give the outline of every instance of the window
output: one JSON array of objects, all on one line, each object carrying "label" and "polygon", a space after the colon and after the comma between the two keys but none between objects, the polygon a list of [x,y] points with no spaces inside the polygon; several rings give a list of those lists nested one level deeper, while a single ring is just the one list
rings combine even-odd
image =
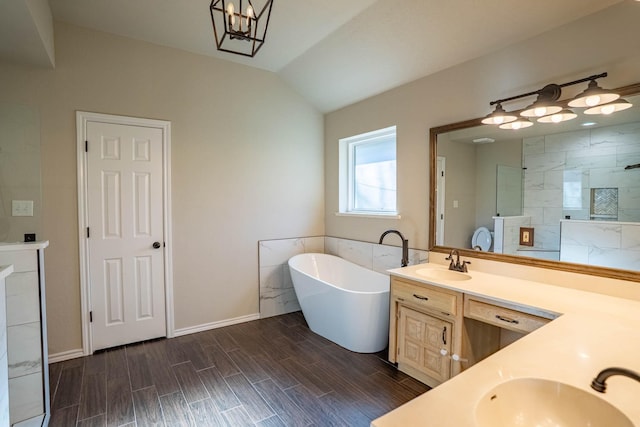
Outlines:
[{"label": "window", "polygon": [[582,198],[583,178],[581,170],[565,170],[563,174],[563,210],[581,210],[583,205]]},{"label": "window", "polygon": [[340,213],[350,214],[373,215],[397,215],[396,196],[396,126],[362,134],[340,140]]}]

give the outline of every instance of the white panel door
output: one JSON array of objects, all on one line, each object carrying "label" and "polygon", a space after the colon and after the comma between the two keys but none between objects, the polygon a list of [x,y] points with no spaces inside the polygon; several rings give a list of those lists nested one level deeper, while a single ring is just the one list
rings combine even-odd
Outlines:
[{"label": "white panel door", "polygon": [[163,203],[162,129],[97,122],[87,124],[87,206],[89,233],[89,272],[92,316],[91,331],[93,350],[101,349],[148,339],[166,336],[164,268]]}]

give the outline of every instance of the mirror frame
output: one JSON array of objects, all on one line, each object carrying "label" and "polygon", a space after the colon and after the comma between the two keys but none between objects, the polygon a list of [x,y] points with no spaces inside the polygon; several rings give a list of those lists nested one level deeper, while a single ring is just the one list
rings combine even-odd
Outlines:
[{"label": "mirror frame", "polygon": [[[429,136],[429,165],[430,169],[429,198],[429,251],[449,254],[452,249],[457,249],[461,255],[466,257],[490,260],[576,273],[605,277],[636,282],[640,282],[640,272],[631,270],[624,270],[612,268],[550,260],[489,252],[482,252],[469,249],[435,245],[436,221],[436,187],[435,189],[437,166],[437,138],[439,134],[482,125],[482,117],[431,128]],[[640,82],[631,85],[620,87],[615,89],[622,97],[640,94]]]}]

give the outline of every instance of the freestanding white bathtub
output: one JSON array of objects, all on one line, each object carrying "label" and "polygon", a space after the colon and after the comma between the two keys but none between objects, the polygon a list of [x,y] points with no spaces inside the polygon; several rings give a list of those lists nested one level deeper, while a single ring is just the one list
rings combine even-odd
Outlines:
[{"label": "freestanding white bathtub", "polygon": [[386,275],[367,269],[338,257],[326,254],[309,253],[293,256],[288,262],[295,291],[304,316],[311,330],[349,350],[361,353],[371,353],[383,350],[388,344],[390,279]]}]

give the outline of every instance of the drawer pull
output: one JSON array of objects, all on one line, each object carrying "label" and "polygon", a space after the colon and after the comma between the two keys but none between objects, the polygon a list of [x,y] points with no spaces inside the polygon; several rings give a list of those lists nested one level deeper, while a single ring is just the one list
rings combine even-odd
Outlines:
[{"label": "drawer pull", "polygon": [[429,298],[424,296],[416,295],[418,294],[413,294],[414,297],[418,299],[427,301]]},{"label": "drawer pull", "polygon": [[513,324],[519,324],[519,321],[517,320],[506,317],[499,315],[495,315],[495,319],[496,318],[502,321]]}]

